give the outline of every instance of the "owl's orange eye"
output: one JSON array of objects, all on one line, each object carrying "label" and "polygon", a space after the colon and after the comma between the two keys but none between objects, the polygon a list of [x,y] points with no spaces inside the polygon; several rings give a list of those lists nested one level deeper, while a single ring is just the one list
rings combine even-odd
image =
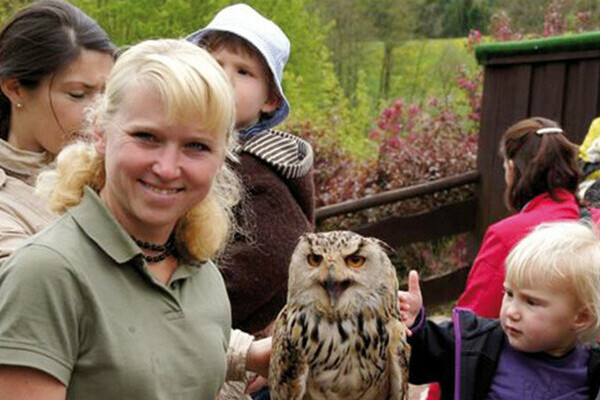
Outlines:
[{"label": "owl's orange eye", "polygon": [[347,266],[353,268],[358,268],[362,267],[365,261],[365,257],[358,254],[353,254],[346,256],[344,259]]},{"label": "owl's orange eye", "polygon": [[307,262],[308,262],[310,266],[316,267],[317,266],[321,263],[323,258],[321,255],[315,254],[309,254],[307,257]]}]

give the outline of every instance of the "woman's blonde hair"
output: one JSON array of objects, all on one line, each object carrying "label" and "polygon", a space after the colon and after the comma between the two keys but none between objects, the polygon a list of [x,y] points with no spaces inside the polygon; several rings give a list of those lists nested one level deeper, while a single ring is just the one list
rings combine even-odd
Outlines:
[{"label": "woman's blonde hair", "polygon": [[592,341],[600,336],[600,239],[597,226],[579,221],[561,221],[541,224],[536,229],[517,244],[506,259],[506,281],[517,287],[530,284],[545,285],[563,290],[573,295],[577,305],[587,308],[592,322],[589,328],[579,334],[580,342]]},{"label": "woman's blonde hair", "polygon": [[[92,111],[90,129],[105,132],[129,91],[140,85],[148,85],[157,91],[165,107],[167,120],[191,123],[197,122],[205,129],[226,136],[226,156],[233,157],[235,113],[235,97],[227,77],[209,53],[183,40],[161,39],[144,41],[126,50],[118,59],[108,78],[105,92]],[[180,252],[201,260],[212,258],[223,248],[235,227],[232,209],[240,200],[241,186],[236,176],[227,163],[223,163],[207,196],[179,220],[176,229],[176,239]],[[68,146],[58,154],[55,169],[42,173],[38,179],[38,193],[48,198],[50,208],[55,212],[62,213],[80,202],[86,185],[98,191],[104,187],[106,178],[104,160],[90,143],[81,141]]]}]

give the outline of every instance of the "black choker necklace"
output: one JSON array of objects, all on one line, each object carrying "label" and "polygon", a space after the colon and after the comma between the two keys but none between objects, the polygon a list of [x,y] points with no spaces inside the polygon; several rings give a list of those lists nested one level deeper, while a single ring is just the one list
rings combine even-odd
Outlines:
[{"label": "black choker necklace", "polygon": [[175,242],[174,235],[171,235],[165,244],[161,245],[140,240],[131,235],[132,238],[141,249],[145,250],[149,250],[153,252],[157,252],[160,254],[154,255],[149,255],[143,254],[144,259],[149,263],[154,263],[159,262],[163,260],[169,256],[175,253]]}]

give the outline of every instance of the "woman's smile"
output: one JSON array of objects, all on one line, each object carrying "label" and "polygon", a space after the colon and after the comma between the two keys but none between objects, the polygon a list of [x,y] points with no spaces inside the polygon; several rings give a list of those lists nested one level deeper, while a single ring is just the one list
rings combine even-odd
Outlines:
[{"label": "woman's smile", "polygon": [[147,189],[148,189],[153,192],[162,195],[173,195],[184,191],[185,189],[186,188],[180,187],[176,187],[172,188],[168,187],[161,187],[150,183],[140,179],[139,182]]}]

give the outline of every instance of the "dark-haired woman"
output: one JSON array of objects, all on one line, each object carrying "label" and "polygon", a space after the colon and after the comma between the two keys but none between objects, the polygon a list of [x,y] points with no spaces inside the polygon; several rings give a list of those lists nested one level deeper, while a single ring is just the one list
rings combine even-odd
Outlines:
[{"label": "dark-haired woman", "polygon": [[[504,158],[505,178],[506,183],[505,200],[508,207],[515,214],[492,225],[487,229],[481,248],[475,260],[468,278],[465,291],[458,300],[458,306],[471,309],[480,316],[491,318],[498,318],[503,294],[504,268],[505,259],[512,248],[536,226],[543,222],[578,219],[585,215],[576,196],[580,175],[577,157],[578,148],[567,139],[559,125],[555,122],[544,118],[536,117],[523,120],[511,126],[504,134],[501,143],[501,151]],[[590,209],[590,213],[594,220],[598,220],[600,215],[596,209]]]},{"label": "dark-haired woman", "polygon": [[103,91],[106,78],[113,64],[114,47],[107,35],[97,23],[75,6],[62,1],[38,1],[20,10],[8,19],[0,31],[0,263],[18,247],[24,239],[48,224],[54,218],[43,202],[34,194],[33,187],[38,172],[48,166],[64,145],[78,135],[84,123],[84,111],[96,95]]}]

